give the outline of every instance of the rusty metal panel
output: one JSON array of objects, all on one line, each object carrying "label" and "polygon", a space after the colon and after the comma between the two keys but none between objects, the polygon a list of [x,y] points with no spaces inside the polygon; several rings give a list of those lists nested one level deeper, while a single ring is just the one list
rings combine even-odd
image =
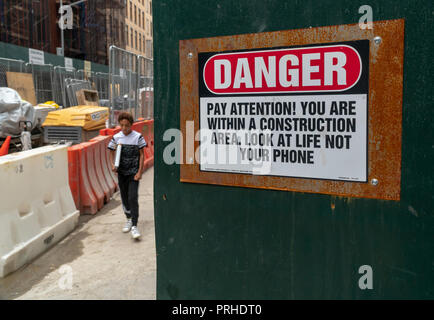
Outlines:
[{"label": "rusty metal panel", "polygon": [[[360,29],[358,24],[342,25],[303,29],[219,37],[198,39],[183,40],[179,42],[180,64],[180,126],[183,137],[187,136],[186,121],[194,121],[194,132],[199,131],[199,115],[198,52],[220,52],[224,51],[318,44],[367,39],[371,41],[369,56],[368,152],[368,179],[367,183],[311,179],[210,172],[199,171],[199,163],[188,163],[191,159],[182,159],[180,170],[180,182],[186,182],[280,190],[328,194],[342,196],[396,200],[400,200],[401,166],[402,97],[403,74],[404,27],[404,19],[373,22],[373,29]],[[199,147],[199,141],[194,141],[194,151]],[[374,37],[381,37],[381,43],[375,43]],[[378,184],[370,183],[374,179],[378,180]],[[187,154],[184,148],[183,155]]]}]

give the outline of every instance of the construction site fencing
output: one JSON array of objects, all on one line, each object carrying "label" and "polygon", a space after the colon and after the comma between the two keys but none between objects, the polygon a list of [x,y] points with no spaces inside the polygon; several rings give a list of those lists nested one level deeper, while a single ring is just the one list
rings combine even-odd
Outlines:
[{"label": "construction site fencing", "polygon": [[24,72],[25,68],[25,62],[21,60],[8,59],[4,58],[0,58],[0,87],[7,87],[7,72]]},{"label": "construction site fencing", "polygon": [[139,66],[139,103],[141,114],[145,119],[149,119],[153,118],[153,60],[140,55],[138,56]]},{"label": "construction site fencing", "polygon": [[110,91],[110,124],[111,126],[115,125],[115,120],[118,114],[123,111],[127,111],[131,113],[135,120],[141,116],[138,110],[138,74],[138,59],[136,54],[114,46],[110,46],[109,53],[109,81],[111,90]]},{"label": "construction site fencing", "polygon": [[43,64],[45,65],[38,64],[26,63],[26,70],[28,73],[32,73],[37,103],[42,103],[46,101],[50,101],[53,100],[54,67],[53,65],[49,64]]},{"label": "construction site fencing", "polygon": [[110,106],[110,124],[115,125],[115,115],[121,111],[130,111],[135,119],[143,118],[148,119],[153,118],[153,60],[112,46],[110,50],[110,62],[109,73],[99,72],[88,72],[70,67],[56,66],[49,64],[34,64],[19,60],[0,58],[0,86],[7,87],[7,72],[32,73],[35,95],[37,103],[43,103],[47,101],[53,101],[65,108],[76,105],[77,101],[74,89],[80,90],[81,88],[97,90],[101,105]]},{"label": "construction site fencing", "polygon": [[93,82],[95,85],[95,89],[97,90],[99,95],[99,99],[108,100],[109,98],[109,75],[108,73],[96,72],[93,76]]},{"label": "construction site fencing", "polygon": [[35,95],[37,103],[43,103],[47,101],[53,101],[65,108],[76,105],[75,93],[70,90],[73,86],[66,87],[72,84],[74,80],[81,80],[74,82],[74,85],[78,83],[83,84],[82,88],[97,90],[99,98],[107,101],[108,106],[109,94],[109,74],[101,72],[91,72],[87,74],[84,70],[77,70],[71,67],[54,66],[50,64],[38,64],[26,63],[25,61],[5,58],[0,58],[0,87],[8,87],[7,72],[15,72],[32,74],[34,86]]},{"label": "construction site fencing", "polygon": [[78,70],[76,74],[76,79],[81,80],[92,80],[93,76],[94,76],[94,72],[87,72],[84,70]]},{"label": "construction site fencing", "polygon": [[79,80],[70,78],[66,78],[65,81],[65,88],[67,99],[66,103],[66,107],[76,106],[79,104],[77,100],[76,93],[78,91],[84,89],[90,90],[92,89],[92,85],[90,81],[86,80]]},{"label": "construction site fencing", "polygon": [[131,113],[134,119],[144,118],[149,119],[153,117],[153,60],[140,55],[138,55],[115,46],[111,46],[109,58],[109,79],[110,109],[110,126],[116,125],[116,118],[119,113],[123,111],[127,111]]},{"label": "construction site fencing", "polygon": [[66,94],[66,90],[65,79],[76,79],[76,74],[77,72],[75,68],[69,68],[58,66],[54,67],[55,82],[54,80],[53,84],[53,96],[55,102],[65,107],[70,106]]}]

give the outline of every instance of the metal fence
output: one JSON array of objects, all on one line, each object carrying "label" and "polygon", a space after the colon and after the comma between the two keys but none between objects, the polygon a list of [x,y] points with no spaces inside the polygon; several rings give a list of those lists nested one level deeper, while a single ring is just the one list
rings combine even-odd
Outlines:
[{"label": "metal fence", "polygon": [[76,92],[80,90],[85,89],[89,90],[92,89],[92,85],[90,81],[88,80],[81,80],[69,78],[64,79],[65,83],[66,101],[67,106],[76,106],[79,104],[77,100],[76,93]]},{"label": "metal fence", "polygon": [[76,79],[81,80],[92,80],[92,79],[94,72],[87,72],[84,70],[78,70],[76,74]]},{"label": "metal fence", "polygon": [[138,95],[137,96],[138,82],[138,62],[137,55],[120,48],[113,46],[111,46],[109,50],[109,72],[110,94],[110,124],[115,125],[115,118],[118,113],[122,111],[127,111],[131,113],[135,119],[137,115]]},{"label": "metal fence", "polygon": [[50,64],[39,65],[39,64],[26,63],[26,70],[28,73],[32,73],[37,103],[40,103],[53,100],[53,93],[54,71],[54,66]]},{"label": "metal fence", "polygon": [[52,65],[42,65],[27,63],[21,60],[8,59],[4,58],[0,58],[0,86],[4,87],[8,86],[7,76],[7,72],[31,73],[33,78],[34,90],[37,103],[53,100],[53,87],[54,69]]},{"label": "metal fence", "polygon": [[[99,99],[107,101],[106,103],[102,103],[102,105],[108,105],[109,93],[109,74],[100,72],[91,72],[87,73],[83,70],[76,70],[75,68],[55,67],[54,73],[55,77],[53,87],[54,98],[57,103],[62,105],[64,108],[76,105],[77,101],[75,95],[75,90],[86,89],[97,90]],[[77,84],[85,84],[81,87]]]},{"label": "metal fence", "polygon": [[153,118],[153,60],[142,56],[138,56],[139,66],[139,104],[141,112],[142,117],[149,119]]},{"label": "metal fence", "polygon": [[83,70],[79,70],[48,64],[42,65],[29,63],[19,60],[0,58],[0,86],[7,87],[7,72],[32,73],[37,104],[52,100],[65,108],[76,105],[76,99],[73,89],[82,86],[89,89],[97,90],[101,105],[106,105],[110,107],[110,125],[115,125],[115,115],[121,111],[130,111],[135,119],[142,118],[149,119],[153,117],[153,60],[116,47],[110,46],[110,60],[109,73],[95,72],[88,74]]},{"label": "metal fence", "polygon": [[76,79],[77,72],[75,68],[69,68],[57,66],[54,69],[54,76],[55,74],[53,85],[53,89],[54,101],[59,104],[60,104],[64,107],[69,107],[70,105],[66,95],[65,79]]},{"label": "metal fence", "polygon": [[8,59],[4,58],[0,58],[0,87],[6,87],[7,85],[7,72],[24,72],[25,70],[25,62],[21,60]]},{"label": "metal fence", "polygon": [[135,120],[139,118],[148,118],[152,117],[153,111],[153,99],[151,99],[151,91],[153,94],[153,63],[152,59],[143,57],[115,46],[111,46],[109,57],[109,83],[110,105],[110,125],[113,126],[117,123],[115,120],[118,113],[122,111],[126,111],[130,112]]},{"label": "metal fence", "polygon": [[93,76],[93,82],[95,85],[96,90],[97,90],[99,95],[99,99],[104,100],[108,100],[109,98],[109,74],[107,73],[96,72]]}]

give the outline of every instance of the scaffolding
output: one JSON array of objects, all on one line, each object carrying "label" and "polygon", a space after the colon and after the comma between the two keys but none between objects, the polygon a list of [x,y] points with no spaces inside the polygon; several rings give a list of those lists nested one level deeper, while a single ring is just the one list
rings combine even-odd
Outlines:
[{"label": "scaffolding", "polygon": [[51,11],[50,4],[53,0],[16,0],[12,1],[8,0],[0,0],[0,41],[6,42],[21,46],[29,47],[45,51],[50,51],[51,36],[50,29],[50,15]]},{"label": "scaffolding", "polygon": [[[124,22],[126,10],[125,0],[87,0],[72,6],[73,18],[73,29],[64,29],[65,45],[65,56],[98,63],[108,65],[108,49],[111,44],[125,49],[125,31]],[[0,41],[20,46],[32,48],[56,54],[56,48],[61,46],[60,40],[61,32],[58,24],[60,0],[0,0]],[[78,1],[77,0],[63,0],[63,5],[68,5]]]},{"label": "scaffolding", "polygon": [[[125,43],[124,36],[122,28],[126,10],[125,1],[121,0],[93,0],[83,2],[73,6],[74,20],[74,25],[78,27],[71,30],[65,29],[65,55],[74,58],[91,61],[102,64],[108,65],[108,50],[110,43],[125,48]],[[68,4],[77,1],[73,0],[64,0],[63,3]]]}]

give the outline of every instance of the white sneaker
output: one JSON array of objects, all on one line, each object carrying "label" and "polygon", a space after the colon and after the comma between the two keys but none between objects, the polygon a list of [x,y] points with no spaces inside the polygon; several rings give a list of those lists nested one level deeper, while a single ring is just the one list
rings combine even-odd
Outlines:
[{"label": "white sneaker", "polygon": [[131,231],[131,235],[133,239],[137,239],[141,237],[141,235],[138,230],[136,226],[132,226]]},{"label": "white sneaker", "polygon": [[131,230],[132,226],[132,219],[128,219],[125,225],[122,230],[125,233],[129,232]]}]

